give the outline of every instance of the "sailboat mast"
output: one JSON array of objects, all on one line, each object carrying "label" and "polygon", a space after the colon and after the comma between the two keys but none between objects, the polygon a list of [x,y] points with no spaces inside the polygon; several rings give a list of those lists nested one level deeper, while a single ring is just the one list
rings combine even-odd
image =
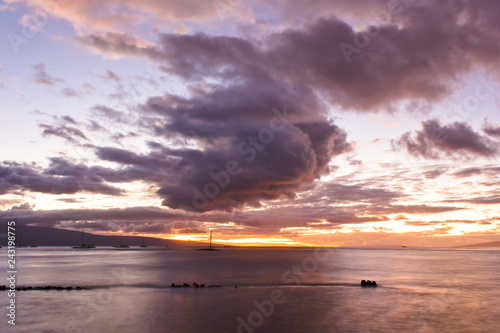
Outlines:
[{"label": "sailboat mast", "polygon": [[210,230],[210,243],[209,248],[211,251],[212,247],[212,230]]}]

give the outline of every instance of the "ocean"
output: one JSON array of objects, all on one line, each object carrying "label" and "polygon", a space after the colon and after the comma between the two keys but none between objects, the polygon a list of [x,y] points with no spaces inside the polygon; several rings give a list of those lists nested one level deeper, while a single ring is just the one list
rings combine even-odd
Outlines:
[{"label": "ocean", "polygon": [[[219,251],[196,251],[190,248],[148,248],[124,249],[102,248],[82,250],[52,247],[17,248],[17,286],[77,286],[89,288],[85,290],[48,290],[16,291],[16,326],[9,325],[7,291],[0,291],[0,302],[4,313],[0,322],[0,332],[42,333],[47,332],[101,333],[128,332],[174,333],[233,332],[239,333],[274,332],[495,332],[500,332],[500,250],[430,249],[398,248],[371,249],[325,248],[276,249],[262,248],[223,248]],[[4,278],[0,285],[7,284],[7,252],[3,247],[0,269]],[[191,285],[205,283],[205,288],[171,288],[171,283]],[[360,287],[362,279],[377,281],[378,287]]]}]

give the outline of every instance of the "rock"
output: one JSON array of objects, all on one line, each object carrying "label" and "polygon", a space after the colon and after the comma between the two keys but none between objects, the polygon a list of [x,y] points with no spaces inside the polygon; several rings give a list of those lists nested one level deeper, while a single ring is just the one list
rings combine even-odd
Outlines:
[{"label": "rock", "polygon": [[376,281],[366,280],[367,281],[363,280],[361,282],[361,286],[364,287],[377,287],[377,285]]}]

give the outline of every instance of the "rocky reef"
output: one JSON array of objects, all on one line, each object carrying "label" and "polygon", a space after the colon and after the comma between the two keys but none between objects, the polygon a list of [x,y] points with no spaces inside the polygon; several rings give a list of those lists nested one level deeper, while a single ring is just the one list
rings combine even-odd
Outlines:
[{"label": "rocky reef", "polygon": [[[56,286],[48,285],[46,286],[16,286],[15,289],[17,291],[21,291],[42,290],[88,290],[91,288],[82,287],[78,286],[74,287],[70,286]],[[3,291],[10,290],[8,286],[2,285],[0,287],[0,291]]]}]

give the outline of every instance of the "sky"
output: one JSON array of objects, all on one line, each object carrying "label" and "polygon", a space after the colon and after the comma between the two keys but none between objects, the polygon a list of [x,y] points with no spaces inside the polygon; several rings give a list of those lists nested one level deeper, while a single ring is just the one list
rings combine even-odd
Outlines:
[{"label": "sky", "polygon": [[500,240],[500,112],[500,2],[493,0],[311,0],[303,1],[281,0],[146,0],[139,2],[124,0],[5,0],[0,3],[0,136],[0,219],[31,225],[114,235],[137,235],[182,240],[206,240],[211,229],[215,243],[238,245],[293,246],[454,246]]}]

